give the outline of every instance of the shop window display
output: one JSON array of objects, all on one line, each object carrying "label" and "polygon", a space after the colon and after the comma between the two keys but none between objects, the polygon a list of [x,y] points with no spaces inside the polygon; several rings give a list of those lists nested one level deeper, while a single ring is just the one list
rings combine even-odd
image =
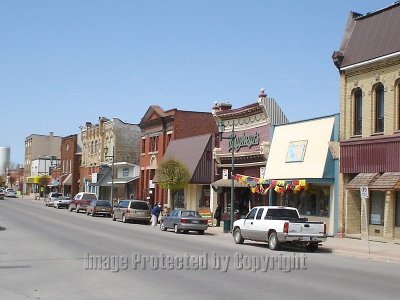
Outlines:
[{"label": "shop window display", "polygon": [[370,224],[373,225],[384,225],[384,212],[385,200],[385,196],[384,192],[372,191],[370,195]]},{"label": "shop window display", "polygon": [[293,193],[287,194],[283,196],[283,203],[285,206],[289,206],[297,208],[300,214],[306,216],[310,216],[329,217],[329,210],[330,200],[329,188],[313,188],[297,193]]}]

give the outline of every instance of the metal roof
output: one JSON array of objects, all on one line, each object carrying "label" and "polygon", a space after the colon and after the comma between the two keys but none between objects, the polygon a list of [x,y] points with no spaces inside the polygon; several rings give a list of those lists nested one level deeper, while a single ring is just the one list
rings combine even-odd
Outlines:
[{"label": "metal roof", "polygon": [[362,15],[351,12],[348,21],[342,42],[340,51],[343,55],[343,60],[340,65],[340,69],[346,67],[360,63],[365,62],[392,54],[400,52],[400,1],[394,4],[374,12]]}]

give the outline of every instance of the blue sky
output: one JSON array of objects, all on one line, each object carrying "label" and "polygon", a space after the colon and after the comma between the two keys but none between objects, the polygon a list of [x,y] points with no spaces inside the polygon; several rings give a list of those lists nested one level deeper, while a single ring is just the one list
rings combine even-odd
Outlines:
[{"label": "blue sky", "polygon": [[11,146],[11,162],[24,163],[24,138],[31,134],[47,134],[52,131],[55,135],[64,136],[80,132],[79,127],[89,121],[96,123],[100,116],[119,118],[126,122],[138,124],[150,105],[159,105],[165,110],[173,108],[210,112],[214,102],[230,102],[236,108],[255,102],[260,89],[264,87],[269,97],[274,97],[290,121],[294,121],[339,113],[339,75],[331,60],[332,53],[339,48],[349,12],[367,13],[392,4],[395,0],[358,0],[246,1],[224,0],[186,1],[150,0],[146,1],[60,0],[1,0],[0,5],[0,33],[1,39],[0,90],[1,116],[0,146]]}]

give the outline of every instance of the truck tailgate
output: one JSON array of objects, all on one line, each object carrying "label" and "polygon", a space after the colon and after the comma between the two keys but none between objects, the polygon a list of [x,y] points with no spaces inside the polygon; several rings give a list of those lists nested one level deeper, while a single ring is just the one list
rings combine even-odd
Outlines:
[{"label": "truck tailgate", "polygon": [[309,236],[323,236],[325,233],[325,224],[322,222],[289,222],[288,234],[291,235],[297,235],[302,236],[300,235]]}]

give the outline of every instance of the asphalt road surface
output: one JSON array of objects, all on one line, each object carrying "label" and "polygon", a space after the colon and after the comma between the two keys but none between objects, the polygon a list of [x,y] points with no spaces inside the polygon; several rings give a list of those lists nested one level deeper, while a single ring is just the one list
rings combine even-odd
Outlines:
[{"label": "asphalt road surface", "polygon": [[172,231],[161,232],[159,228],[140,224],[126,224],[101,217],[90,217],[85,214],[45,207],[42,201],[19,199],[0,200],[0,299],[150,299],[342,299],[398,299],[400,291],[400,264],[381,262],[338,256],[323,250],[313,253],[308,253],[302,250],[288,249],[284,251],[272,251],[264,244],[247,242],[243,245],[235,245],[232,239],[210,234],[176,234]]}]

